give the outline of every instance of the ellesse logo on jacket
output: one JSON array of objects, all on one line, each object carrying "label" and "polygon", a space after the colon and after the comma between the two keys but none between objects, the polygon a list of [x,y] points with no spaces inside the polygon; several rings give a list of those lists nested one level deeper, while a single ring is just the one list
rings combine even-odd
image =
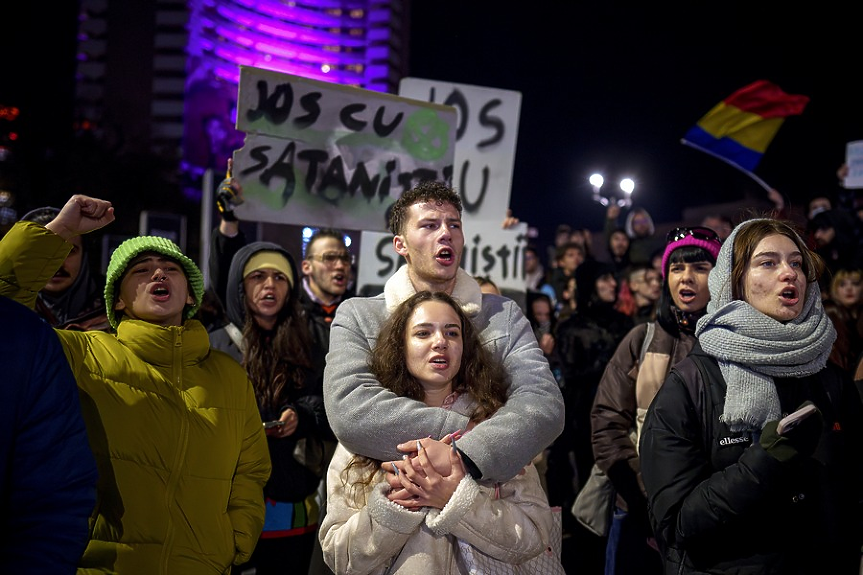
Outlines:
[{"label": "ellesse logo on jacket", "polygon": [[718,443],[721,446],[729,446],[746,443],[751,443],[752,439],[749,434],[737,437],[724,437],[719,440]]}]

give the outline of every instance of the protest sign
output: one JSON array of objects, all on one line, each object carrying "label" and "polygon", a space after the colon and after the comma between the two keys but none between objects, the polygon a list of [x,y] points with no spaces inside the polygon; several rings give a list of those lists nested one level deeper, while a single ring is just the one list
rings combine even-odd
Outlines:
[{"label": "protest sign", "polygon": [[[499,222],[489,224],[475,223],[465,238],[465,248],[461,264],[463,269],[472,276],[489,276],[502,289],[510,289],[516,291],[525,291],[525,284],[523,264],[523,251],[528,242],[527,224],[521,223],[509,229],[502,229]],[[364,231],[360,238],[359,271],[356,284],[358,295],[375,295],[382,292],[384,284],[406,261],[394,251],[392,234]]]},{"label": "protest sign", "polygon": [[521,96],[520,92],[414,78],[405,78],[400,81],[399,94],[405,97],[453,106],[458,112],[455,153],[455,167],[452,184],[460,192],[464,206],[463,218],[466,222],[483,221],[494,221],[499,224],[505,218],[510,199],[518,130]]},{"label": "protest sign", "polygon": [[863,141],[853,141],[847,143],[846,150],[846,164],[848,168],[848,172],[843,182],[844,187],[848,189],[854,189],[863,188]]},{"label": "protest sign", "polygon": [[243,147],[233,154],[234,174],[242,183],[246,202],[235,210],[241,219],[277,223],[386,231],[386,210],[405,191],[423,179],[451,180],[454,157],[456,110],[452,107],[245,66],[241,66],[236,128],[246,134]]}]

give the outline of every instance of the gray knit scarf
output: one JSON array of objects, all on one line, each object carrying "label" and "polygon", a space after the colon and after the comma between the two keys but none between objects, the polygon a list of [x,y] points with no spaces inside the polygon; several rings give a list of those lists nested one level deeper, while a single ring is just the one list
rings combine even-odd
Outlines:
[{"label": "gray knit scarf", "polygon": [[804,308],[798,317],[786,323],[782,323],[760,312],[742,300],[732,300],[731,275],[734,240],[739,230],[757,220],[748,220],[738,225],[724,242],[708,281],[711,296],[706,315],[698,320],[695,333],[703,350],[718,360],[719,367],[727,385],[724,413],[720,418],[733,431],[760,430],[769,421],[777,419],[781,416],[780,404],[773,377],[797,378],[814,374],[824,368],[836,336],[832,323],[822,307],[820,290],[816,281],[809,284],[806,291]]}]

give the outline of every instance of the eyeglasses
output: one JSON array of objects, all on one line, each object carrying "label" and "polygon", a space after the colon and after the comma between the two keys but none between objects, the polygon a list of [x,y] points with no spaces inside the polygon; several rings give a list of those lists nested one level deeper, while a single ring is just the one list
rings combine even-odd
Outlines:
[{"label": "eyeglasses", "polygon": [[679,227],[670,231],[666,236],[666,242],[667,244],[681,240],[689,236],[705,241],[714,241],[721,244],[721,241],[716,232],[710,228],[702,227]]},{"label": "eyeglasses", "polygon": [[353,265],[355,262],[355,257],[353,254],[332,252],[328,252],[323,254],[317,254],[307,255],[306,259],[319,261],[328,266],[334,266],[338,260],[347,265]]}]

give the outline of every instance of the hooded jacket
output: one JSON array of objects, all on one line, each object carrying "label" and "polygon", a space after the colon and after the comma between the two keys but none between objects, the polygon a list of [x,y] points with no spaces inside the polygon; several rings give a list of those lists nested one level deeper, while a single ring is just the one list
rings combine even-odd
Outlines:
[{"label": "hooded jacket", "polygon": [[[183,326],[163,327],[138,320],[122,319],[115,335],[99,331],[81,332],[56,330],[78,385],[85,423],[99,472],[96,508],[90,520],[90,541],[80,563],[79,573],[166,574],[228,574],[231,565],[246,562],[256,545],[264,520],[262,489],[270,473],[269,455],[254,395],[243,369],[227,355],[210,349],[206,331],[200,322],[188,319]],[[70,245],[41,225],[20,222],[0,241],[0,292],[32,307],[36,294],[70,251]]]},{"label": "hooded jacket", "polygon": [[[293,408],[298,417],[297,431],[287,437],[267,437],[273,470],[264,491],[265,496],[275,501],[300,503],[317,490],[321,477],[295,459],[294,453],[298,440],[305,439],[321,445],[322,440],[332,438],[324,408],[321,385],[323,366],[318,364],[315,369],[307,373],[304,386],[300,389],[292,389],[289,393],[289,399],[276,409],[261,410],[261,418],[265,421],[279,419],[284,409]],[[210,337],[211,345],[230,354],[239,362],[243,361],[242,342],[242,331],[246,322],[245,291],[243,281],[243,272],[249,260],[259,251],[275,251],[284,256],[290,265],[293,280],[290,289],[294,298],[298,298],[301,288],[299,284],[300,278],[293,257],[279,245],[271,242],[254,242],[240,248],[233,257],[230,267],[226,287],[226,311],[230,324],[211,333]],[[306,518],[311,526],[316,525],[317,516],[314,512]],[[294,525],[299,529],[304,529],[305,525]],[[298,321],[305,322],[307,318],[298,318]],[[236,331],[231,336],[232,325]],[[315,350],[309,350],[312,358]]]},{"label": "hooded jacket", "polygon": [[[104,277],[91,271],[89,252],[82,241],[83,254],[81,258],[79,271],[73,283],[61,293],[56,294],[44,289],[39,292],[35,307],[36,312],[52,326],[61,329],[71,329],[81,331],[97,330],[110,331],[111,327],[108,321],[104,299]],[[61,210],[53,207],[44,207],[32,210],[24,215],[20,220],[33,222],[43,225],[48,224]]]},{"label": "hooded jacket", "polygon": [[224,303],[227,321],[233,325],[234,329],[228,327],[215,330],[210,335],[212,347],[229,353],[237,362],[242,363],[243,355],[241,336],[246,320],[246,309],[244,301],[245,296],[243,271],[250,258],[260,251],[274,251],[284,256],[288,262],[293,277],[290,290],[295,298],[299,296],[300,289],[298,286],[299,278],[293,257],[279,245],[271,242],[254,242],[238,248],[231,260],[225,286]]},{"label": "hooded jacket", "polygon": [[104,278],[91,272],[88,258],[86,253],[82,259],[80,271],[72,285],[62,294],[55,296],[43,289],[39,294],[36,305],[36,311],[53,326],[62,329],[71,329],[81,331],[97,330],[110,331],[104,299]]}]

